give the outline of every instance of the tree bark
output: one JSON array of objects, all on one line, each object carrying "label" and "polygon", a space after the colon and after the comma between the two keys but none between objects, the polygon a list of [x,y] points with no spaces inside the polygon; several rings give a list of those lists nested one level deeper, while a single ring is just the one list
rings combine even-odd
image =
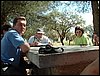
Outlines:
[{"label": "tree bark", "polygon": [[57,30],[56,30],[58,33],[60,37],[60,42],[61,40],[62,45],[64,45],[64,42],[63,41],[65,37],[65,32],[62,31],[61,35],[60,32]]},{"label": "tree bark", "polygon": [[95,32],[98,34],[99,37],[99,6],[98,1],[91,1],[92,9],[93,19],[94,31]]}]

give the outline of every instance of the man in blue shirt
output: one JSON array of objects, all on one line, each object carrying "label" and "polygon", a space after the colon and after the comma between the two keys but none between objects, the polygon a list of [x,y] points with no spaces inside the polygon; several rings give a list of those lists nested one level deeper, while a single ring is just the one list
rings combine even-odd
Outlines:
[{"label": "man in blue shirt", "polygon": [[2,39],[1,42],[1,61],[3,65],[8,64],[5,66],[1,68],[3,69],[1,69],[3,74],[6,75],[24,75],[26,74],[25,69],[22,65],[20,65],[22,61],[21,60],[22,54],[25,54],[29,51],[30,47],[29,43],[25,42],[22,36],[25,32],[26,30],[26,18],[22,16],[18,17],[16,17],[13,21],[13,25],[12,29],[7,32],[6,33]]}]

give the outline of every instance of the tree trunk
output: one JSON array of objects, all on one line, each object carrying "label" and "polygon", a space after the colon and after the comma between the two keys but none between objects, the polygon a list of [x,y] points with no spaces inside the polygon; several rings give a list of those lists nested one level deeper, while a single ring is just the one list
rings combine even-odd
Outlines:
[{"label": "tree trunk", "polygon": [[62,44],[63,45],[64,45],[64,41],[63,43],[64,37],[60,36],[60,40]]},{"label": "tree trunk", "polygon": [[60,42],[61,40],[62,45],[64,45],[64,42],[63,41],[65,37],[65,33],[62,29],[62,33],[60,34],[59,30],[56,30],[58,33],[60,37]]},{"label": "tree trunk", "polygon": [[91,1],[92,9],[93,19],[94,31],[95,32],[99,35],[99,10],[98,6],[99,8],[98,1]]}]

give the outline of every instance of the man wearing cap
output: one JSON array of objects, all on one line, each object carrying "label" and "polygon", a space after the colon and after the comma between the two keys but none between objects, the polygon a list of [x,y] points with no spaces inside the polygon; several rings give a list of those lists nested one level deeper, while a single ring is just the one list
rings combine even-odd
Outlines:
[{"label": "man wearing cap", "polygon": [[46,36],[44,35],[44,31],[40,28],[38,28],[36,34],[35,35],[30,37],[28,41],[31,47],[32,46],[36,46],[45,45],[49,45],[47,44],[51,45],[51,43],[50,39]]}]

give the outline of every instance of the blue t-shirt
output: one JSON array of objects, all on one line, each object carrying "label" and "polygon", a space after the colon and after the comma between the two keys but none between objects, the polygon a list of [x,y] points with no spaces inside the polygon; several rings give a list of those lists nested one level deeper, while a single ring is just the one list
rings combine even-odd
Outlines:
[{"label": "blue t-shirt", "polygon": [[16,65],[18,65],[20,60],[20,57],[21,49],[18,47],[24,43],[24,38],[23,40],[22,35],[21,37],[17,31],[12,29],[13,30],[8,31],[4,36],[1,41],[1,60],[4,62],[10,63]]}]

